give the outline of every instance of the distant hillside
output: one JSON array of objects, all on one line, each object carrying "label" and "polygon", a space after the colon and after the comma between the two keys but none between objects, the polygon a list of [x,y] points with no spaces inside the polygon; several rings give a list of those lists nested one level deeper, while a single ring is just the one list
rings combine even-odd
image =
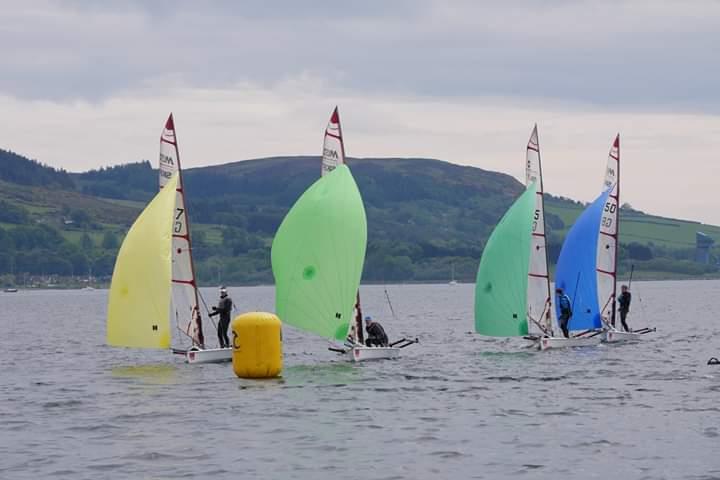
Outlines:
[{"label": "distant hillside", "polygon": [[[429,159],[388,159],[349,159],[349,163],[363,197],[367,209],[369,241],[364,281],[448,281],[452,264],[459,280],[473,281],[485,239],[524,186],[508,175]],[[0,231],[0,272],[60,273],[92,271],[94,275],[106,276],[111,274],[114,255],[127,227],[157,190],[157,173],[147,161],[75,174],[58,171],[12,154],[12,162],[20,162],[22,169],[53,180],[49,188],[21,182],[0,182]],[[275,230],[294,201],[320,175],[318,157],[274,157],[185,170],[184,179],[193,230],[195,256],[200,279],[206,283],[271,283],[269,249]],[[692,263],[695,230],[720,240],[720,228],[648,215],[625,208],[621,213],[621,269],[627,270],[632,263],[651,276],[712,274],[716,268]],[[556,259],[564,234],[582,209],[581,203],[547,195],[547,214],[550,259]],[[27,229],[40,227],[56,229],[65,243],[53,251],[53,242],[29,248],[43,257],[58,257],[53,265],[33,263],[23,256],[29,247],[16,237],[34,235]]]},{"label": "distant hillside", "polygon": [[0,179],[5,181],[23,185],[44,186],[49,187],[74,188],[74,184],[69,174],[63,170],[57,170],[22,156],[10,151],[0,149]]}]

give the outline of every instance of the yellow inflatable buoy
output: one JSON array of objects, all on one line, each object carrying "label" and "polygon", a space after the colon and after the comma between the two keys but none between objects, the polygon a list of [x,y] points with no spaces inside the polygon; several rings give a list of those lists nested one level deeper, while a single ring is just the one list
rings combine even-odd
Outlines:
[{"label": "yellow inflatable buoy", "polygon": [[264,312],[250,312],[237,316],[231,323],[233,342],[232,362],[234,371],[237,376],[243,378],[270,378],[278,376],[282,370],[282,342],[281,321],[276,315]]}]

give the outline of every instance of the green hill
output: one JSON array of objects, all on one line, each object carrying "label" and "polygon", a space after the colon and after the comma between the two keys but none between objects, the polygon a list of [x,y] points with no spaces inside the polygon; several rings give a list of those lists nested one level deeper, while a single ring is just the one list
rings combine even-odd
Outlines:
[{"label": "green hill", "polygon": [[[473,281],[483,245],[492,228],[524,187],[517,180],[505,174],[428,159],[349,159],[349,163],[362,194],[367,209],[369,240],[364,281],[447,281],[453,264],[458,280]],[[0,273],[8,283],[44,274],[109,277],[120,240],[140,210],[156,191],[157,172],[147,161],[75,174],[55,170],[11,153],[9,163],[0,163]],[[201,283],[271,283],[269,249],[275,230],[294,201],[320,175],[318,157],[274,157],[185,170],[184,179],[193,230],[194,252]],[[692,263],[696,230],[720,240],[720,227],[648,215],[625,207],[621,213],[621,270],[634,263],[638,271],[655,277],[712,275],[716,268]],[[584,206],[572,200],[546,196],[550,260],[556,259],[564,235]],[[18,166],[28,174],[13,180],[7,170]],[[42,186],[30,181],[35,177],[48,179]]]}]

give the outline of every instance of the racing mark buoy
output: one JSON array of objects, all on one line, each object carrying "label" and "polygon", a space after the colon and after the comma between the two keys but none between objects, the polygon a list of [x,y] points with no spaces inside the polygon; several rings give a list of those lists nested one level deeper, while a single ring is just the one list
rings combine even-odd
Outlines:
[{"label": "racing mark buoy", "polygon": [[720,365],[720,359],[716,358],[717,357],[713,357],[708,360],[707,365]]},{"label": "racing mark buoy", "polygon": [[264,312],[249,312],[236,317],[231,324],[233,348],[232,355],[233,370],[238,377],[245,378],[268,378],[277,377],[282,372],[282,340],[281,321],[276,315]]}]

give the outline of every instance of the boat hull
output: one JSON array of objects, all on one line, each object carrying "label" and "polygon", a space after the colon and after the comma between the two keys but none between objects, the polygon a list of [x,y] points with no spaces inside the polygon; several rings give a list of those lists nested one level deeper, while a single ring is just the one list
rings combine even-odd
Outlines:
[{"label": "boat hull", "polygon": [[641,339],[645,333],[649,333],[655,331],[654,327],[653,329],[643,329],[642,331],[630,332],[626,332],[618,330],[610,329],[605,331],[602,336],[602,341],[607,343],[611,343],[633,341],[637,341]]},{"label": "boat hull", "polygon": [[347,353],[354,362],[358,362],[371,360],[392,359],[399,358],[400,354],[400,348],[396,347],[378,347],[356,346],[349,349]]},{"label": "boat hull", "polygon": [[185,352],[184,351],[185,361],[190,364],[219,363],[230,362],[232,359],[232,348],[202,349],[193,348]]},{"label": "boat hull", "polygon": [[538,344],[539,349],[543,350],[563,348],[578,347],[591,346],[600,344],[602,339],[602,335],[596,335],[594,336],[572,337],[568,338],[562,337],[543,337],[539,339]]}]

